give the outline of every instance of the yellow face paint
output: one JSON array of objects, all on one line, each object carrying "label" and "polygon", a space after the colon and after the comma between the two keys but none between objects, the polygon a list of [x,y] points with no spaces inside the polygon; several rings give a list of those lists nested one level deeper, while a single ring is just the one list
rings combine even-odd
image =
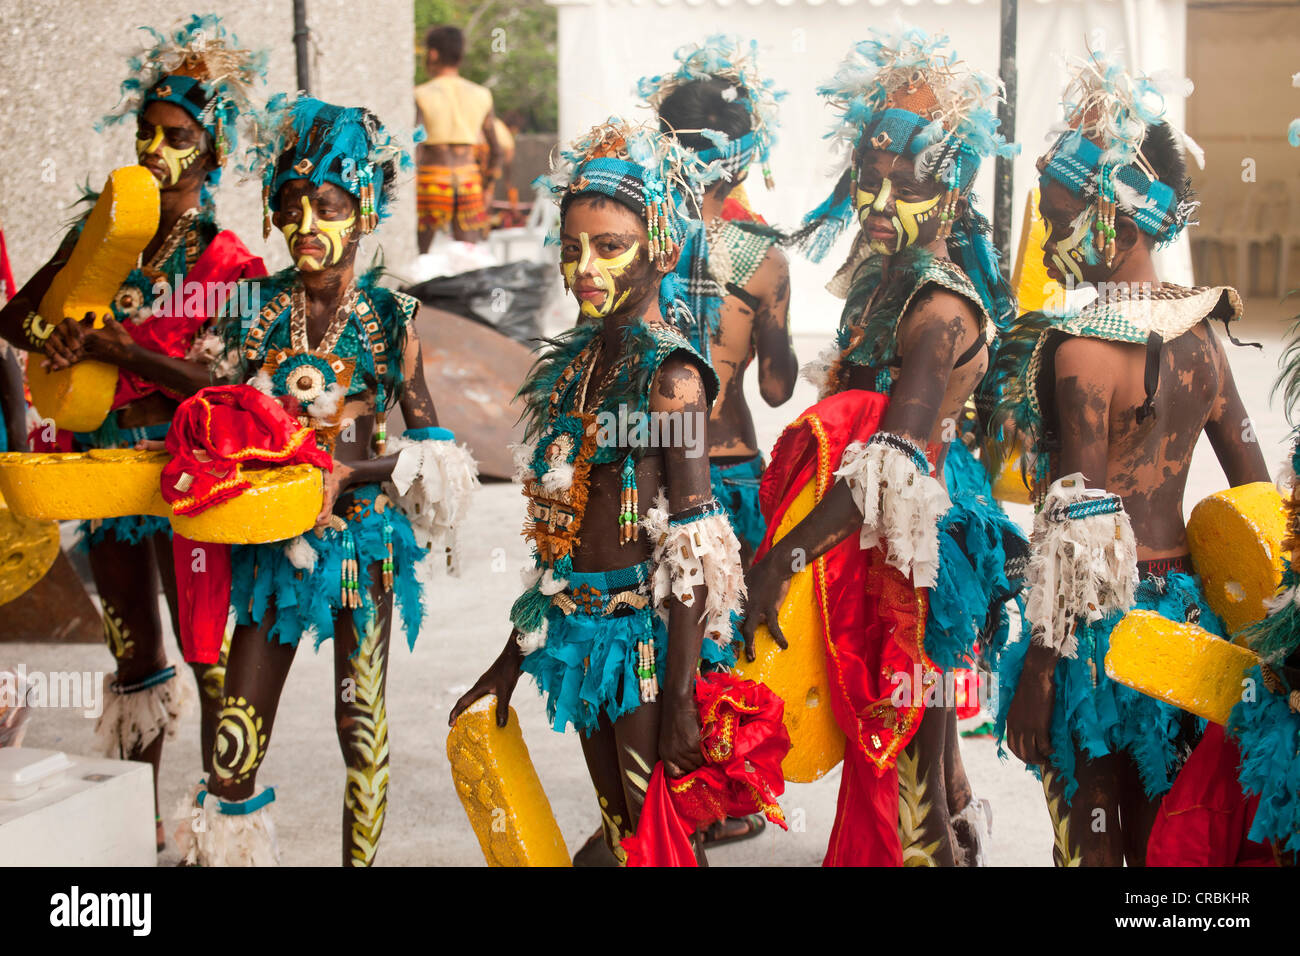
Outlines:
[{"label": "yellow face paint", "polygon": [[345,220],[330,220],[316,217],[313,212],[309,197],[305,195],[301,197],[302,216],[299,222],[286,222],[281,228],[291,255],[295,255],[294,243],[296,237],[318,235],[326,248],[324,257],[310,254],[296,255],[294,262],[300,271],[321,271],[342,259],[356,223],[356,214],[352,213]]},{"label": "yellow face paint", "polygon": [[1054,265],[1063,277],[1072,277],[1076,283],[1086,282],[1082,269],[1083,265],[1092,266],[1100,264],[1101,258],[1092,241],[1093,223],[1095,216],[1095,207],[1089,204],[1071,223],[1072,230],[1069,235],[1057,242],[1050,263]]},{"label": "yellow face paint", "polygon": [[184,149],[176,149],[166,144],[162,127],[156,127],[152,139],[137,138],[136,143],[138,161],[142,164],[149,155],[158,155],[163,161],[166,171],[166,178],[161,184],[163,188],[177,184],[182,174],[199,158],[199,146],[195,145]]},{"label": "yellow face paint", "polygon": [[625,290],[617,294],[615,279],[623,275],[636,258],[639,248],[639,242],[634,242],[630,248],[618,256],[606,259],[594,256],[588,232],[579,234],[580,251],[578,259],[572,262],[562,262],[561,268],[567,290],[572,291],[578,273],[594,267],[596,274],[592,284],[606,293],[598,306],[593,300],[581,299],[580,310],[582,315],[593,318],[605,318],[625,302],[631,290]]},{"label": "yellow face paint", "polygon": [[[899,199],[894,202],[895,213],[888,218],[894,229],[895,235],[893,242],[873,239],[868,243],[871,250],[880,254],[894,254],[916,242],[921,225],[928,220],[941,201],[941,195],[917,202],[909,202]],[[859,188],[854,199],[860,224],[865,226],[867,218],[873,214],[884,215],[889,200],[892,195],[892,184],[888,178],[884,178],[878,193],[872,193]]]}]

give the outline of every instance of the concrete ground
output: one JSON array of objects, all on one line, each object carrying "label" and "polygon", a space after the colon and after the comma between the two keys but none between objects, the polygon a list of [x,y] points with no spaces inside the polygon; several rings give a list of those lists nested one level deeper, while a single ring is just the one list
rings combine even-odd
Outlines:
[{"label": "concrete ground", "polygon": [[[515,486],[500,484],[483,487],[461,537],[465,547],[463,577],[440,580],[432,596],[436,608],[412,654],[404,645],[393,648],[388,693],[392,777],[388,815],[378,865],[483,865],[483,857],[452,786],[445,750],[448,710],[498,653],[508,635],[507,611],[517,594],[526,548],[519,534],[524,500]],[[259,780],[277,787],[276,819],[285,864],[335,866],[340,860],[340,819],[344,772],[332,727],[333,675],[330,655],[303,648],[287,681],[273,737]],[[1013,757],[1000,762],[991,739],[965,739],[962,754],[976,795],[992,802],[994,829],[988,855],[996,866],[1041,866],[1050,864],[1051,835],[1039,785]],[[549,730],[540,698],[528,680],[521,681],[514,700],[526,741],[571,852],[597,827],[598,815],[576,737]],[[839,771],[811,785],[790,784],[781,802],[797,830],[786,834],[772,827],[757,839],[718,849],[709,855],[714,865],[814,866],[821,861],[833,821]],[[1264,350],[1229,348],[1233,368],[1271,468],[1280,463],[1286,448],[1287,426],[1268,401],[1284,328],[1282,309],[1261,300],[1237,336],[1266,344]],[[106,650],[93,645],[0,645],[0,665],[25,664],[29,671],[105,670],[112,662]],[[189,716],[165,751],[160,784],[166,817],[200,774],[197,715]],[[89,753],[94,723],[74,710],[36,710],[25,741],[26,746]],[[802,381],[792,401],[778,410],[755,406],[760,443],[769,449],[784,425],[814,400],[813,389]],[[1206,441],[1202,440],[1186,495],[1187,508],[1226,485]],[[802,361],[810,360],[825,344],[825,336],[798,336],[795,341]],[[169,835],[169,847],[158,859],[164,866],[178,860]],[[1028,508],[1019,508],[1015,517],[1027,524]]]}]

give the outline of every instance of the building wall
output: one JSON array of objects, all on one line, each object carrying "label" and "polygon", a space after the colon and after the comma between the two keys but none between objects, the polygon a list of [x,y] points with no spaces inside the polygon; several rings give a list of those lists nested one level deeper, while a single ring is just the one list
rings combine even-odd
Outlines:
[{"label": "building wall", "polygon": [[[0,217],[17,283],[21,284],[54,252],[83,181],[98,189],[111,169],[134,162],[134,130],[128,123],[95,133],[95,122],[116,105],[128,58],[147,38],[136,27],[146,24],[165,31],[189,16],[190,8],[158,0],[24,0],[4,16],[0,39]],[[371,0],[364,5],[340,0],[306,0],[308,25],[312,32],[312,95],[342,104],[370,106],[387,125],[410,128],[414,118],[412,98],[414,20],[412,0]],[[223,0],[212,5],[245,45],[271,49],[267,86],[259,94],[294,89],[296,81],[291,0]],[[234,230],[276,270],[289,262],[278,235],[262,243],[259,183],[241,182],[229,168],[215,194],[220,223]],[[362,261],[367,262],[380,243],[388,266],[400,270],[415,254],[414,184],[410,175],[402,177],[393,213],[373,238],[363,240]]]}]

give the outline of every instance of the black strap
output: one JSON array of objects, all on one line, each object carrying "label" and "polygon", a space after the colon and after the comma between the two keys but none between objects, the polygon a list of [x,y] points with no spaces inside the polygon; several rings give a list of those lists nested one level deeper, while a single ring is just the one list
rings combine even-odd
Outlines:
[{"label": "black strap", "polygon": [[957,360],[953,368],[955,370],[960,368],[976,357],[983,349],[986,343],[982,335],[976,338],[976,340]]},{"label": "black strap", "polygon": [[733,283],[729,282],[724,285],[727,293],[739,299],[753,311],[757,313],[761,304],[758,298],[741,287]]},{"label": "black strap", "polygon": [[1160,366],[1163,344],[1163,339],[1156,332],[1150,332],[1146,345],[1146,357],[1144,375],[1145,402],[1136,410],[1136,422],[1141,425],[1147,418],[1155,416],[1154,398],[1158,389]]}]

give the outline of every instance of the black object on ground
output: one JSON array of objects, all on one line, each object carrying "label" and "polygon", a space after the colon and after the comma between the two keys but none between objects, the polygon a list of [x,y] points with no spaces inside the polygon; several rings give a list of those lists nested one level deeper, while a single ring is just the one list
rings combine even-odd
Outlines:
[{"label": "black object on ground", "polygon": [[521,261],[436,278],[403,289],[426,305],[454,313],[486,325],[532,348],[541,336],[540,320],[551,285],[550,281],[554,266],[527,261]]}]

